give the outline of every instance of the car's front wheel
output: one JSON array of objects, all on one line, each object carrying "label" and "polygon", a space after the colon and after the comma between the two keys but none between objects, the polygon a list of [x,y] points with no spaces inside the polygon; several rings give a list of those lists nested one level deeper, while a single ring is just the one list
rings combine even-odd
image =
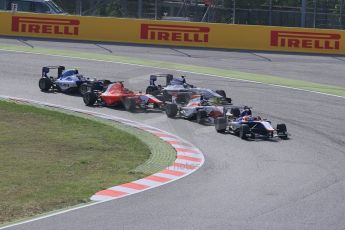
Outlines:
[{"label": "car's front wheel", "polygon": [[136,99],[134,98],[130,98],[126,97],[123,102],[124,106],[126,110],[126,111],[133,112],[135,111],[136,105]]},{"label": "car's front wheel", "polygon": [[288,137],[286,125],[283,123],[281,124],[277,124],[276,130],[278,135],[281,139],[286,139]]},{"label": "car's front wheel", "polygon": [[227,119],[224,117],[219,117],[217,118],[216,118],[214,122],[215,124],[215,128],[218,133],[224,133],[226,131],[227,125]]},{"label": "car's front wheel", "polygon": [[196,121],[198,124],[202,124],[207,116],[207,112],[203,110],[198,110],[200,111],[197,111],[196,117]]},{"label": "car's front wheel", "polygon": [[167,103],[169,104],[166,104],[166,115],[170,118],[172,118],[176,116],[178,112],[178,108],[176,104],[171,103]]},{"label": "car's front wheel", "polygon": [[241,139],[247,139],[247,134],[251,133],[250,132],[249,126],[246,124],[242,124],[240,127],[239,135]]},{"label": "car's front wheel", "polygon": [[97,95],[93,92],[86,92],[83,96],[83,100],[85,104],[85,105],[90,106],[94,105],[96,103],[97,99]]}]

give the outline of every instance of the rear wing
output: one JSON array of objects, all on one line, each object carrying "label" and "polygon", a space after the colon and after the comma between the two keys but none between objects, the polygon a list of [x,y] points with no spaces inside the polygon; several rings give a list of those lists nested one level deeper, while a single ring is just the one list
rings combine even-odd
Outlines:
[{"label": "rear wing", "polygon": [[158,78],[164,78],[166,79],[166,83],[165,86],[169,85],[172,79],[173,79],[173,75],[171,74],[153,74],[155,75],[150,75],[150,85],[153,85],[154,82],[157,81]]},{"label": "rear wing", "polygon": [[62,74],[62,73],[65,69],[65,67],[63,66],[46,66],[42,68],[42,77],[48,76],[47,75],[50,71],[52,69],[57,69],[58,71],[57,77],[59,78]]}]

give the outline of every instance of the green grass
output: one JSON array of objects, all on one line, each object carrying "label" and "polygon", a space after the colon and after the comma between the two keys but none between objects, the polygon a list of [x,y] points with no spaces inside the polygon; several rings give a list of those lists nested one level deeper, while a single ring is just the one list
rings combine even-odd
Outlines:
[{"label": "green grass", "polygon": [[333,85],[322,84],[299,80],[287,79],[287,78],[268,75],[249,73],[222,69],[204,66],[199,66],[184,64],[152,60],[103,54],[80,52],[76,51],[58,50],[43,48],[33,48],[21,46],[9,45],[0,45],[0,49],[11,51],[27,52],[46,55],[55,55],[67,57],[110,62],[123,63],[146,66],[147,67],[161,68],[171,70],[175,70],[191,72],[216,76],[226,77],[235,79],[259,82],[266,84],[273,84],[305,90],[313,91],[332,95],[345,97],[345,88]]},{"label": "green grass", "polygon": [[115,185],[138,179],[147,175],[143,172],[135,171],[137,167],[150,160],[150,148],[135,136],[128,132],[97,121],[54,111],[18,104],[0,101],[0,212],[0,223],[6,222],[82,203],[88,202],[91,195],[100,190]]}]

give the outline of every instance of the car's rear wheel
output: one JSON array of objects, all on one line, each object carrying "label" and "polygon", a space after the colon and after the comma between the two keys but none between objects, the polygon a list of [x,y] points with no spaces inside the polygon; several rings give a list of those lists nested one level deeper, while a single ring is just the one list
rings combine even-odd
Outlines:
[{"label": "car's rear wheel", "polygon": [[249,126],[247,124],[243,124],[240,126],[239,137],[242,139],[247,139],[247,134],[251,133],[250,132]]},{"label": "car's rear wheel", "polygon": [[155,96],[155,95],[159,94],[159,91],[157,86],[148,86],[146,89],[146,94],[150,94]]},{"label": "car's rear wheel", "polygon": [[178,108],[176,104],[170,103],[169,102],[166,106],[166,115],[170,118],[172,118],[176,116],[178,112]]},{"label": "car's rear wheel", "polygon": [[97,99],[97,95],[93,92],[92,91],[90,92],[86,92],[83,96],[83,100],[85,104],[85,105],[90,106],[94,105],[96,103]]},{"label": "car's rear wheel", "polygon": [[230,113],[235,117],[239,117],[241,113],[239,108],[235,107],[236,108],[231,108]]},{"label": "car's rear wheel", "polygon": [[219,117],[217,118],[216,118],[214,122],[215,124],[215,128],[218,133],[224,133],[226,131],[227,125],[227,119],[224,117]]},{"label": "car's rear wheel", "polygon": [[52,86],[52,82],[50,78],[44,77],[40,79],[39,82],[39,87],[41,90],[42,91],[49,91],[49,90]]},{"label": "car's rear wheel", "polygon": [[86,94],[88,91],[89,86],[88,83],[84,83],[80,85],[79,88],[79,92],[82,96]]},{"label": "car's rear wheel", "polygon": [[134,112],[136,108],[136,100],[137,99],[133,98],[126,97],[124,100],[123,105],[124,103],[125,110],[130,112]]},{"label": "car's rear wheel", "polygon": [[196,121],[198,124],[202,124],[207,116],[207,112],[203,110],[199,110],[198,112],[197,110],[196,117]]}]

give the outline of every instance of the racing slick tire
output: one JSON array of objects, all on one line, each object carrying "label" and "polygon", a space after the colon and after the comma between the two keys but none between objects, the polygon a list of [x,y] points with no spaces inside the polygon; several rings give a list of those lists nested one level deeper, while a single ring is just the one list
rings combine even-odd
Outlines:
[{"label": "racing slick tire", "polygon": [[172,103],[168,103],[167,105],[166,103],[166,115],[170,118],[172,118],[176,116],[178,112],[178,108],[176,104]]},{"label": "racing slick tire", "polygon": [[236,108],[231,108],[230,112],[233,116],[237,118],[238,116],[239,118],[241,113],[239,108],[235,107]]},{"label": "racing slick tire", "polygon": [[287,136],[287,129],[285,124],[283,123],[281,124],[277,124],[276,130],[279,137],[283,139],[285,138],[286,140]]},{"label": "racing slick tire", "polygon": [[215,128],[218,133],[224,133],[226,131],[227,125],[227,119],[224,117],[219,117],[217,118],[216,118],[214,122],[215,124]]},{"label": "racing slick tire", "polygon": [[190,98],[190,93],[186,93],[185,92],[181,93],[178,93],[176,97],[176,103],[181,104],[187,104],[189,102]]},{"label": "racing slick tire", "polygon": [[277,129],[277,132],[281,133],[285,133],[287,130],[286,125],[284,124],[277,124],[276,131]]},{"label": "racing slick tire", "polygon": [[80,85],[78,91],[79,89],[79,92],[82,96],[86,94],[88,91],[88,87],[90,86],[86,83],[84,83]]},{"label": "racing slick tire", "polygon": [[224,90],[216,90],[215,92],[224,98],[226,98],[226,94]]},{"label": "racing slick tire", "polygon": [[49,91],[49,90],[52,86],[52,82],[50,78],[44,77],[40,79],[39,82],[39,87],[41,90],[42,91],[47,92],[45,91]]},{"label": "racing slick tire", "polygon": [[167,92],[169,91],[164,90],[163,89],[162,94],[164,98],[164,101],[172,101],[172,96]]},{"label": "racing slick tire", "polygon": [[250,132],[249,126],[246,124],[242,124],[240,127],[239,136],[240,138],[245,140],[246,138],[247,140],[247,134],[251,133]]},{"label": "racing slick tire", "polygon": [[146,89],[146,94],[149,94],[155,96],[161,92],[159,91],[157,86],[148,86]]},{"label": "racing slick tire", "polygon": [[86,106],[91,106],[95,104],[97,100],[97,96],[94,92],[90,91],[92,92],[86,92],[83,96],[83,100]]},{"label": "racing slick tire", "polygon": [[207,116],[207,112],[204,110],[198,110],[196,114],[196,121],[198,124],[202,124]]},{"label": "racing slick tire", "polygon": [[136,108],[136,100],[137,99],[133,98],[126,97],[124,100],[123,105],[124,103],[125,110],[130,112],[134,112]]}]

